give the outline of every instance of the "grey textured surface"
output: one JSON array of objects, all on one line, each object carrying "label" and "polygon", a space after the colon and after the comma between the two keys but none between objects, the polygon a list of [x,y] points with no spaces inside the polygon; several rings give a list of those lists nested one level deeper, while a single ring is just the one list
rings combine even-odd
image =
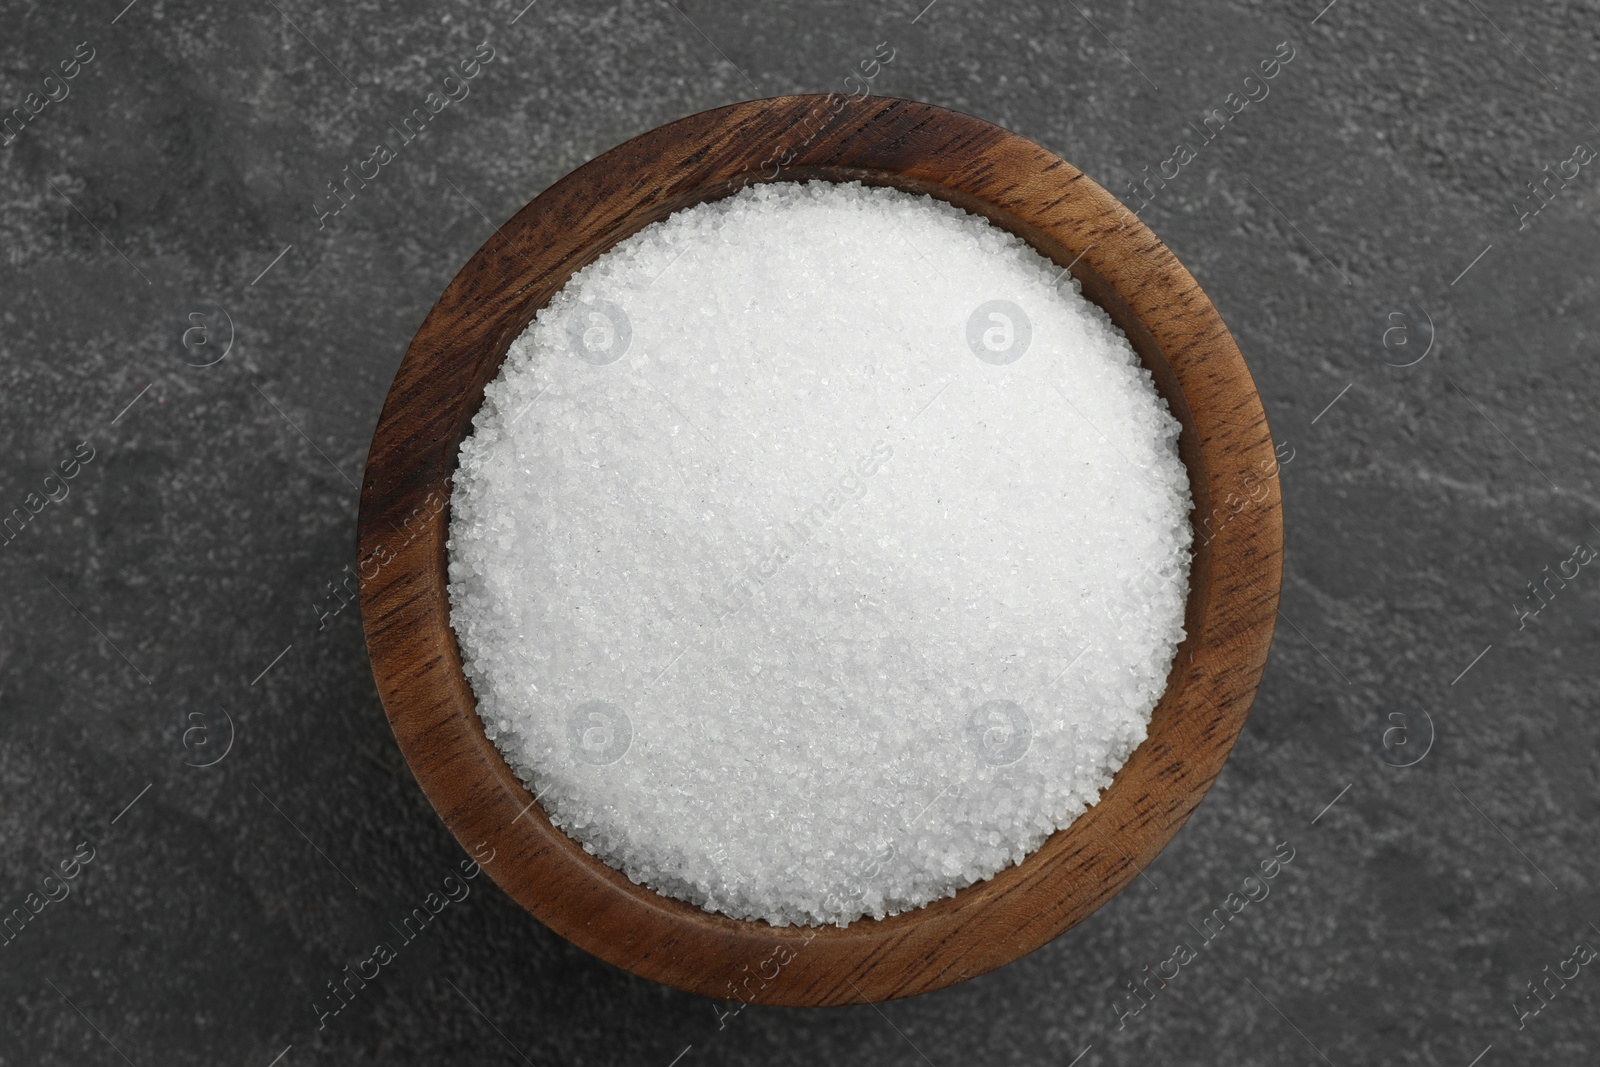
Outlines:
[{"label": "grey textured surface", "polygon": [[[23,505],[84,440],[95,455],[0,553],[6,606],[0,629],[0,911],[19,907],[86,840],[95,856],[0,952],[0,1064],[250,1064],[483,1063],[1071,1063],[1132,1063],[1345,1064],[1593,1063],[1600,1046],[1600,974],[1588,966],[1520,1030],[1513,1002],[1597,931],[1596,602],[1600,578],[1585,567],[1519,630],[1528,587],[1596,530],[1596,171],[1589,165],[1520,231],[1522,184],[1592,144],[1599,4],[1457,0],[1409,4],[1152,0],[1123,6],[941,0],[917,17],[920,3],[574,3],[358,2],[97,2],[0,5],[0,105],[10,111],[85,40],[95,56],[0,153],[2,509]],[[1119,193],[1287,39],[1296,58],[1144,211],[1229,321],[1255,375],[1277,439],[1295,450],[1282,475],[1289,540],[1281,625],[1257,705],[1229,765],[1186,829],[1142,878],[1078,929],[1001,972],[910,1002],[815,1011],[750,1008],[720,1024],[713,1003],[632,978],[556,939],[482,879],[322,1030],[311,1003],[462,859],[398,756],[373,688],[354,609],[318,621],[352,552],[357,481],[389,378],[429,305],[493,227],[582,160],[670,119],[740,98],[835,89],[880,40],[897,49],[874,90],[955,107],[1029,135]],[[471,89],[321,231],[311,204],[483,39],[497,51]],[[1128,978],[1157,963],[1281,841],[1296,855],[1272,888],[1121,1031],[1113,1008]],[[207,368],[179,340],[208,301],[232,318],[232,351]],[[1403,369],[1380,342],[1395,310],[1426,340],[1421,308],[1437,332],[1428,358]]]}]

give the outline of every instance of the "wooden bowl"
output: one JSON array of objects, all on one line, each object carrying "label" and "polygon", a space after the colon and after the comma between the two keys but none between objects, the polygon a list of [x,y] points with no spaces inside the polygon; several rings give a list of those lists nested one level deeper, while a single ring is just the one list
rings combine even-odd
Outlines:
[{"label": "wooden bowl", "polygon": [[[503,890],[554,931],[608,962],[641,976],[708,996],[790,1006],[885,1000],[939,989],[1017,959],[1077,924],[1127,885],[1158,854],[1201,800],[1239,734],[1265,667],[1280,591],[1282,526],[1273,442],[1250,373],[1218,312],[1169,250],[1116,199],[1067,162],[996,125],[934,106],[896,99],[799,96],[735,104],[672,122],[599,156],[550,187],[491,236],[448,286],[413,340],[387,397],[371,448],[361,497],[358,557],[363,624],[378,688],[397,740],[423,790],[462,846],[478,855]],[[1192,481],[1196,542],[1184,640],[1147,735],[1095,806],[1020,864],[919,910],[839,928],[784,928],[712,914],[637,885],[589,855],[550,822],[483,733],[449,619],[445,552],[450,484],[460,442],[511,342],[573,273],[620,240],[679,209],[772,179],[856,180],[930,194],[992,220],[1077,276],[1087,294],[1125,331],[1182,425],[1180,451]]]}]

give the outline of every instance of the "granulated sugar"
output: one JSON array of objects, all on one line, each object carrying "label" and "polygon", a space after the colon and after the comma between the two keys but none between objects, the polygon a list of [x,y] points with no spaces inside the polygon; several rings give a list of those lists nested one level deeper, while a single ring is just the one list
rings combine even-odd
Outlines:
[{"label": "granulated sugar", "polygon": [[640,884],[731,916],[780,924],[844,923],[919,907],[1016,863],[1093,804],[1144,735],[1183,632],[1190,542],[1188,478],[1175,448],[1179,427],[1123,336],[1062,271],[1012,235],[950,205],[895,190],[820,183],[759,185],[648,227],[578,273],[515,343],[461,450],[452,503],[449,575],[453,622],[485,729],[558,827]]}]

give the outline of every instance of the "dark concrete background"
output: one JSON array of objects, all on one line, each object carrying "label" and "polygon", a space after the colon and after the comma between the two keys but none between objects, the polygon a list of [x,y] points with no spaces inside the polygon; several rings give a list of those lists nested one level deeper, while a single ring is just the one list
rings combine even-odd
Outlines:
[{"label": "dark concrete background", "polygon": [[[81,441],[95,456],[0,554],[6,609],[0,627],[0,913],[20,906],[86,840],[95,858],[0,951],[0,1064],[516,1064],[1071,1064],[1215,1064],[1592,1064],[1600,1047],[1600,969],[1588,967],[1520,1030],[1514,999],[1597,931],[1596,608],[1600,576],[1586,567],[1519,631],[1528,582],[1596,543],[1596,168],[1588,165],[1521,231],[1514,205],[1541,171],[1600,141],[1599,4],[1456,0],[1397,5],[1348,0],[1150,0],[1125,5],[961,0],[849,3],[627,2],[466,0],[20,3],[0,3],[0,108],[16,108],[83,41],[95,56],[0,154],[0,512],[23,505]],[[352,551],[357,482],[390,376],[433,299],[494,226],[578,163],[666,120],[742,98],[834,89],[883,40],[896,50],[874,90],[964,109],[1035,139],[1119,193],[1287,39],[1296,58],[1143,213],[1219,306],[1250,362],[1277,439],[1295,450],[1282,474],[1289,542],[1280,628],[1258,701],[1233,757],[1203,806],[1143,879],[1071,933],[995,974],[913,1001],[830,1010],[748,1009],[720,1025],[712,1003],[619,973],[551,935],[482,879],[323,1030],[311,1003],[463,858],[399,758],[374,691],[354,609],[317,622]],[[1125,980],[1159,960],[1281,840],[1296,852],[1272,890],[1120,1032],[1113,1007]],[[322,231],[311,204],[483,39],[497,51],[471,90]],[[209,315],[213,348],[179,343],[192,311]],[[227,359],[197,368],[225,334],[221,306],[235,333]]]}]

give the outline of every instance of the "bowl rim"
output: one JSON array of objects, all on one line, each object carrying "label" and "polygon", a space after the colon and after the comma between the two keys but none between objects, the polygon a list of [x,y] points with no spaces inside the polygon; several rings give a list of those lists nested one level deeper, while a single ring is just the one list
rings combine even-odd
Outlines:
[{"label": "bowl rim", "polygon": [[[1172,838],[1209,789],[1243,727],[1270,649],[1281,582],[1282,518],[1274,444],[1252,378],[1222,318],[1175,256],[1117,198],[1045,148],[989,122],[930,104],[892,98],[827,94],[744,101],[675,120],[605,152],[548,187],[490,236],[448,285],[413,338],[385,400],[363,478],[358,525],[358,581],[363,627],[378,690],[400,750],[443,822],[505,892],[555,932],[619,968],[694,993],[743,1002],[808,1005],[873,1002],[942,988],[1020,958],[1076,925],[1131,882]],[[446,565],[449,487],[460,443],[511,342],[573,273],[619,240],[682,207],[727,195],[755,181],[857,179],[931,194],[991,219],[1076,276],[1089,296],[1124,329],[1184,428],[1179,446],[1190,475],[1197,535],[1183,643],[1145,739],[1092,808],[1017,865],[917,910],[839,927],[778,927],[714,914],[640,886],[587,853],[548,819],[484,733],[449,622]],[[1259,501],[1249,489],[1252,481],[1269,489]]]}]

